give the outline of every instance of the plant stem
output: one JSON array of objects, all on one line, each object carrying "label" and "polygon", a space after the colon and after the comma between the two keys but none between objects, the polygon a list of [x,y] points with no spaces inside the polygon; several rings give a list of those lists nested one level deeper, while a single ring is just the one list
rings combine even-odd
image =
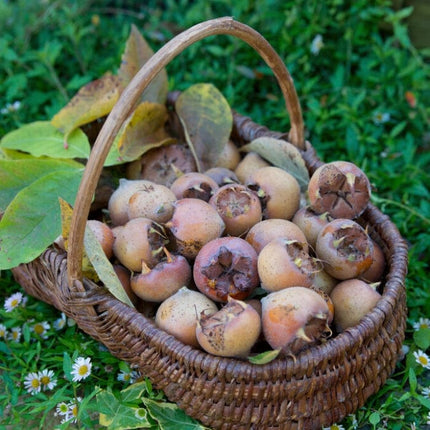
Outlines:
[{"label": "plant stem", "polygon": [[372,196],[372,200],[376,203],[381,204],[391,205],[399,207],[405,211],[410,213],[411,214],[416,216],[426,223],[430,225],[430,219],[426,217],[420,213],[416,210],[404,204],[393,200]]}]

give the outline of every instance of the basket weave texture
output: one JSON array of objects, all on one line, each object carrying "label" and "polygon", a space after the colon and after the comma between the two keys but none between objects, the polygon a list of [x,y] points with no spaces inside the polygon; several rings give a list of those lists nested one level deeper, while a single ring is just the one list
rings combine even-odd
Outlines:
[{"label": "basket weave texture", "polygon": [[[155,326],[152,320],[114,298],[103,285],[98,285],[87,279],[70,279],[70,256],[50,247],[36,260],[13,269],[14,277],[27,293],[52,305],[76,321],[79,327],[90,336],[104,344],[114,356],[138,367],[142,374],[148,377],[156,388],[163,390],[169,400],[174,402],[188,414],[213,429],[317,429],[338,422],[365,404],[366,400],[380,389],[394,369],[402,348],[406,322],[406,299],[404,283],[407,271],[407,246],[396,227],[389,218],[370,204],[358,222],[367,226],[372,237],[382,246],[387,262],[387,271],[384,278],[382,297],[374,309],[358,324],[320,345],[311,348],[294,357],[282,357],[261,366],[237,359],[216,357],[186,345]],[[248,118],[235,113],[232,139],[238,146],[262,136],[286,138],[288,134],[271,131]],[[322,163],[311,144],[307,141],[301,151],[310,174]],[[175,94],[171,93],[168,102],[170,107],[174,106]]]}]

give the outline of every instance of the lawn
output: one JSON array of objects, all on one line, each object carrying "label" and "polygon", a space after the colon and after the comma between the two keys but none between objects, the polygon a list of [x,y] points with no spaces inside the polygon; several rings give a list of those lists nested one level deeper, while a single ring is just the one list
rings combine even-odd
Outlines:
[{"label": "lawn", "polygon": [[[430,226],[430,141],[429,118],[430,47],[418,48],[410,41],[408,24],[415,11],[411,8],[392,9],[392,2],[384,0],[345,2],[339,0],[236,1],[229,0],[209,1],[174,0],[141,2],[113,0],[54,1],[2,0],[0,4],[0,120],[0,140],[8,133],[32,122],[50,120],[82,86],[110,72],[116,74],[133,23],[155,52],[177,34],[198,22],[222,16],[231,16],[257,30],[271,43],[290,71],[301,103],[307,137],[324,161],[351,160],[367,173],[373,188],[372,202],[392,219],[409,245],[409,271],[406,281],[408,316],[403,357],[383,388],[352,416],[332,428],[386,429],[425,428],[430,419],[430,298],[428,282]],[[152,388],[151,383],[126,363],[117,359],[53,307],[25,294],[12,277],[10,270],[1,270],[0,282],[0,429],[25,428],[163,428],[204,428],[165,400],[163,393]],[[169,89],[183,90],[196,83],[213,83],[235,110],[274,130],[288,131],[289,120],[280,91],[270,70],[253,50],[240,41],[226,36],[211,36],[187,49],[167,66]],[[7,152],[0,151],[0,161],[8,157]]]}]

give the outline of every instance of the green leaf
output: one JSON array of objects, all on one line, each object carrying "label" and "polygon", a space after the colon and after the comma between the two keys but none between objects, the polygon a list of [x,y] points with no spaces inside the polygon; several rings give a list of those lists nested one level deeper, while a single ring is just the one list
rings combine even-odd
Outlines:
[{"label": "green leaf", "polygon": [[416,395],[416,397],[421,404],[425,407],[430,410],[430,399],[427,397],[420,395]]},{"label": "green leaf", "polygon": [[147,418],[147,412],[142,408],[132,407],[125,405],[118,399],[114,395],[110,389],[106,390],[103,390],[98,393],[96,397],[97,401],[97,408],[100,413],[100,424],[110,429],[115,430],[145,428],[151,427],[151,425]]},{"label": "green leaf", "polygon": [[0,142],[0,147],[27,152],[36,157],[45,156],[56,158],[88,158],[90,151],[90,146],[86,135],[79,129],[72,132],[68,138],[66,145],[65,142],[65,136],[48,121],[38,121],[26,125],[5,135]]},{"label": "green leaf", "polygon": [[415,344],[421,349],[424,351],[428,349],[430,346],[430,328],[423,328],[414,332],[413,336]]},{"label": "green leaf", "polygon": [[7,206],[13,199],[18,192],[29,185],[36,180],[45,175],[60,170],[67,170],[76,171],[76,169],[84,166],[78,163],[71,163],[60,160],[43,160],[31,159],[13,160],[0,160],[0,181],[1,185],[0,196],[0,212],[5,210]]},{"label": "green leaf", "polygon": [[391,131],[389,136],[393,138],[399,135],[406,127],[409,124],[405,121],[398,123]]},{"label": "green leaf", "polygon": [[417,384],[417,378],[414,370],[411,366],[411,368],[409,368],[409,378],[410,390],[413,394],[414,393],[416,392]]},{"label": "green leaf", "polygon": [[231,109],[227,101],[221,93],[211,84],[202,83],[193,85],[183,92],[178,98],[175,105],[177,113],[188,137],[187,142],[195,155],[199,170],[203,171],[215,165],[230,136],[233,121]]},{"label": "green leaf", "polygon": [[272,361],[279,355],[280,351],[279,348],[278,350],[274,350],[266,351],[257,355],[248,357],[248,359],[251,363],[256,364],[260,364],[260,365],[268,363]]},{"label": "green leaf", "polygon": [[241,147],[240,150],[247,152],[255,152],[275,166],[283,169],[296,178],[302,191],[306,190],[309,182],[309,174],[302,156],[297,148],[292,144],[283,140],[269,137],[260,137]]},{"label": "green leaf", "polygon": [[98,276],[105,286],[114,297],[133,308],[134,306],[125,291],[112,265],[106,256],[100,243],[91,229],[88,226],[85,230],[84,243],[85,251],[91,264],[97,273]]},{"label": "green leaf", "polygon": [[72,381],[72,377],[71,373],[73,369],[72,368],[72,360],[70,356],[67,352],[64,352],[63,355],[63,370],[65,377],[68,381]]},{"label": "green leaf", "polygon": [[373,412],[369,417],[369,421],[372,425],[376,425],[380,422],[381,418],[380,414],[377,412]]},{"label": "green leaf", "polygon": [[339,65],[336,69],[334,73],[330,78],[330,80],[332,84],[334,89],[338,89],[342,88],[344,84],[344,80],[345,70],[343,65]]},{"label": "green leaf", "polygon": [[143,403],[145,404],[151,417],[158,421],[159,427],[162,430],[203,430],[206,428],[192,418],[185,414],[185,412],[178,408],[175,404],[155,401],[147,398],[142,398]]},{"label": "green leaf", "polygon": [[397,38],[402,45],[406,48],[410,47],[411,44],[408,32],[408,28],[405,26],[399,23],[395,22],[394,25],[394,33]]},{"label": "green leaf", "polygon": [[21,190],[8,206],[0,223],[0,270],[13,268],[22,263],[30,262],[41,254],[56,238],[61,232],[61,223],[60,208],[58,202],[58,196],[73,204],[81,180],[82,170],[74,170],[56,171],[40,178],[27,187]]},{"label": "green leaf", "polygon": [[346,148],[348,153],[350,157],[355,155],[359,152],[358,149],[359,149],[358,134],[356,127],[350,124],[347,126],[346,133]]},{"label": "green leaf", "polygon": [[146,381],[140,381],[142,382],[137,382],[122,390],[121,391],[121,398],[123,402],[133,402],[139,399],[139,403],[142,396],[147,390],[147,385]]}]

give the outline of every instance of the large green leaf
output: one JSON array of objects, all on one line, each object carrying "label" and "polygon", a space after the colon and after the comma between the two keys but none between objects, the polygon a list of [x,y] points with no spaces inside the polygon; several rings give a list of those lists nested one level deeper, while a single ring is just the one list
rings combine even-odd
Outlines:
[{"label": "large green leaf", "polygon": [[140,400],[142,396],[147,390],[147,382],[145,381],[141,381],[132,384],[121,391],[121,398],[123,402],[133,402],[137,400],[141,401]]},{"label": "large green leaf", "polygon": [[58,198],[62,198],[73,205],[82,175],[82,169],[73,171],[67,170],[53,172],[42,177],[20,191],[8,206],[0,223],[0,270],[9,269],[15,267],[21,263],[27,263],[39,256],[61,233],[61,216]]},{"label": "large green leaf", "polygon": [[0,142],[0,146],[7,149],[17,150],[29,153],[36,157],[45,156],[56,158],[88,158],[90,151],[90,146],[86,135],[79,129],[74,130],[70,135],[65,144],[65,136],[48,121],[38,121],[23,126],[5,135]]},{"label": "large green leaf", "polygon": [[193,85],[182,93],[178,98],[175,105],[177,113],[183,125],[187,141],[195,155],[199,170],[204,171],[211,167],[214,167],[221,153],[229,139],[232,128],[232,123],[233,119],[231,109],[227,101],[214,85],[202,83]]},{"label": "large green leaf", "polygon": [[112,430],[147,428],[151,427],[151,425],[147,418],[147,414],[145,410],[132,405],[124,404],[124,399],[118,399],[112,392],[110,388],[107,390],[101,390],[97,395],[97,408],[100,414],[100,424]]},{"label": "large green leaf", "polygon": [[14,160],[4,160],[0,159],[0,212],[4,212],[6,208],[20,190],[26,187],[39,178],[50,173],[60,170],[67,170],[76,171],[76,169],[83,166],[78,163],[52,159],[53,160],[43,160],[31,158],[30,159]]},{"label": "large green leaf", "polygon": [[203,430],[207,428],[203,426],[195,420],[187,415],[174,404],[170,403],[156,401],[146,398],[141,398],[147,408],[150,415],[158,421],[159,427],[162,430]]}]

